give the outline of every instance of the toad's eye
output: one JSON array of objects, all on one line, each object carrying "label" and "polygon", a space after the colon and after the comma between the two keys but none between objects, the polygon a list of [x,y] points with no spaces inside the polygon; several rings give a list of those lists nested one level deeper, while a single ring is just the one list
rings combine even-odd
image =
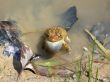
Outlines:
[{"label": "toad's eye", "polygon": [[49,37],[49,34],[46,34],[46,37]]},{"label": "toad's eye", "polygon": [[54,30],[50,29],[48,31],[49,34],[54,33]]},{"label": "toad's eye", "polygon": [[49,37],[49,33],[45,33],[45,37]]},{"label": "toad's eye", "polygon": [[60,33],[56,33],[58,34],[56,35],[60,37],[62,35]]}]

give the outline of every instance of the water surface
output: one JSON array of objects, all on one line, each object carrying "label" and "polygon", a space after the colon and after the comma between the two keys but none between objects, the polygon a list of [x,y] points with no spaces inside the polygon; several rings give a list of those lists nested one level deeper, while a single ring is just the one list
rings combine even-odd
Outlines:
[{"label": "water surface", "polygon": [[[72,6],[76,6],[77,10],[78,21],[73,25],[72,29],[68,32],[69,34],[70,40],[71,38],[72,55],[67,57],[73,58],[82,54],[82,47],[88,45],[88,41],[84,35],[83,31],[82,31],[85,26],[88,25],[93,25],[97,23],[102,21],[108,23],[110,23],[110,0],[0,0],[0,19],[3,20],[11,19],[17,21],[17,23],[19,26],[20,30],[24,33],[30,32],[34,32],[36,33],[31,33],[23,36],[22,39],[25,43],[31,47],[34,52],[37,52],[36,47],[37,43],[38,44],[40,36],[41,36],[46,28],[53,26],[59,25],[59,20],[60,20],[58,16],[64,12],[69,8]],[[35,32],[36,31],[38,32]],[[71,57],[72,56],[74,57]]]}]

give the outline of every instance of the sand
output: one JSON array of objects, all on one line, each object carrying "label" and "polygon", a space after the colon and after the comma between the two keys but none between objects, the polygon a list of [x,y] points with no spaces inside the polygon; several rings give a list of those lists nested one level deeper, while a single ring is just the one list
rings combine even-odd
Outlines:
[{"label": "sand", "polygon": [[[85,46],[88,46],[89,43],[88,40],[83,31],[82,31],[85,26],[90,25],[90,26],[95,24],[99,22],[103,22],[110,23],[110,0],[32,0],[0,0],[0,20],[7,20],[9,19],[17,21],[17,24],[22,32],[23,33],[28,33],[26,34],[21,37],[21,38],[24,43],[25,43],[32,49],[34,53],[37,53],[38,51],[36,46],[39,44],[39,39],[43,33],[45,29],[51,26],[55,26],[59,24],[59,19],[58,15],[59,15],[64,12],[70,7],[72,6],[76,6],[77,10],[78,20],[73,26],[71,30],[68,33],[71,40],[72,53],[73,54],[68,56],[68,57],[64,55],[63,58],[69,61],[73,60],[78,57],[80,57],[83,51],[82,52],[82,48]],[[13,69],[12,58],[13,57],[4,57],[2,54],[2,47],[0,47],[0,82],[16,82],[16,78],[17,74],[15,70]],[[39,76],[37,74],[37,76],[28,71],[24,71],[22,75],[21,80],[18,81],[21,82],[57,82],[65,80],[62,78],[58,79],[54,79],[54,77],[50,78]],[[104,68],[100,70],[100,75],[105,74],[103,73],[108,73],[107,76],[109,76],[110,75],[109,68],[110,64],[109,66],[108,64],[103,66]],[[68,81],[71,82],[75,82],[72,80]],[[29,33],[27,32],[31,32],[33,33]]]}]

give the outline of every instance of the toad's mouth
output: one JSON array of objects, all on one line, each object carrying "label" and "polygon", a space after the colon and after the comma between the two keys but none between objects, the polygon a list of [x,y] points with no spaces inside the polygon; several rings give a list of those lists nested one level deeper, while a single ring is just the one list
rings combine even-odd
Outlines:
[{"label": "toad's mouth", "polygon": [[54,42],[56,42],[60,40],[59,36],[55,35],[51,35],[53,36],[49,36],[48,40],[49,38],[49,41]]}]

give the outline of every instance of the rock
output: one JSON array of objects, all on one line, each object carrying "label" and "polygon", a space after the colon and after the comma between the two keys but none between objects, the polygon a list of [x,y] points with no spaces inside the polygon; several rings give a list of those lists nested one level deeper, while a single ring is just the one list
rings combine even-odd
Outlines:
[{"label": "rock", "polygon": [[75,24],[78,19],[77,14],[77,10],[75,6],[70,7],[68,10],[66,10],[61,16],[60,14],[60,19],[61,19],[59,23],[60,26],[62,26],[67,30],[69,30],[74,24],[74,22]]},{"label": "rock", "polygon": [[63,67],[59,65],[61,63],[58,61],[53,60],[55,59],[49,59],[43,60],[45,59],[41,60],[43,59],[37,57],[37,58],[32,59],[31,61],[32,62],[28,64],[25,68],[26,70],[27,68],[30,69],[32,71],[34,71],[34,73],[42,76],[49,76],[58,75],[62,77],[71,77],[71,76],[73,73],[74,72],[70,70],[65,67]]},{"label": "rock", "polygon": [[5,30],[4,29],[0,29],[0,43],[1,45],[5,43],[7,41],[8,41],[9,38],[8,35],[7,35]]},{"label": "rock", "polygon": [[[108,23],[103,22],[99,22],[94,25],[93,26],[90,31],[96,38],[96,39],[100,41],[100,43],[104,44],[105,39],[110,38],[110,27],[109,29],[110,24]],[[109,42],[109,41],[108,40],[108,42]]]},{"label": "rock", "polygon": [[10,42],[11,43],[17,38],[19,38],[20,34],[19,29],[18,31],[17,26],[15,22],[11,21],[0,21],[0,43],[3,44],[6,42]]},{"label": "rock", "polygon": [[103,24],[99,22],[99,24],[98,22],[95,26],[94,24],[90,31],[96,38],[96,39],[102,43],[103,45],[104,41],[105,37],[106,39],[106,35],[104,33],[104,25]]},{"label": "rock", "polygon": [[[15,56],[13,56],[13,65],[16,71],[20,74],[21,73],[24,68],[25,70],[25,67],[29,62],[33,55],[33,53],[31,49],[27,46],[25,44],[25,52],[23,52],[24,57],[20,56],[20,58],[18,58]],[[19,55],[21,55],[20,53]]]}]

